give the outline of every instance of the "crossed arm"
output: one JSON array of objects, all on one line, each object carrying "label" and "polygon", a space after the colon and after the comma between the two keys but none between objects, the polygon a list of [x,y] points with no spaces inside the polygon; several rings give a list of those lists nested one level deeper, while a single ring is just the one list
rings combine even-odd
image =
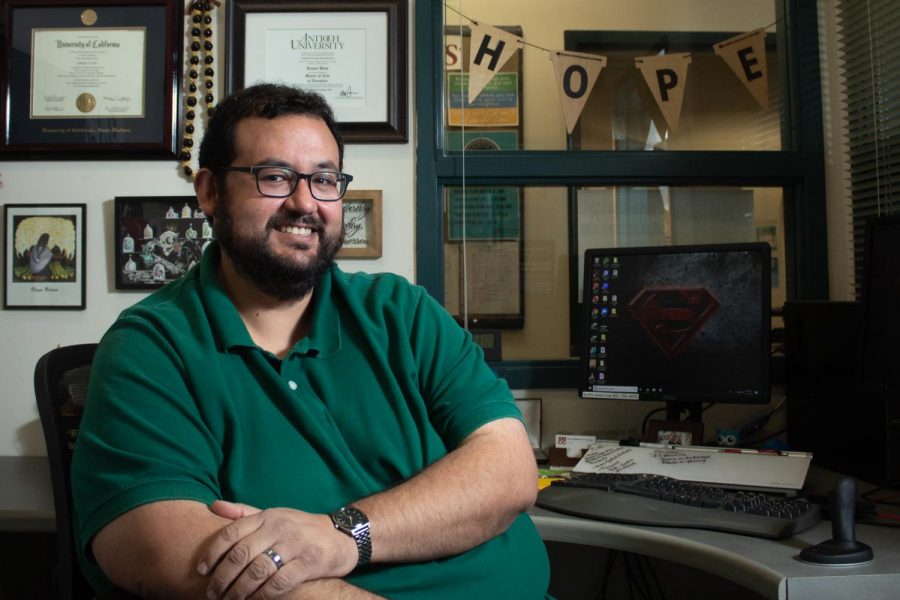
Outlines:
[{"label": "crossed arm", "polygon": [[[358,558],[355,542],[335,529],[327,515],[278,508],[262,511],[225,502],[208,507],[198,502],[177,500],[148,504],[127,512],[103,528],[91,542],[94,556],[108,578],[120,587],[145,597],[209,598],[282,597],[297,599],[325,596],[332,598],[370,598],[374,596],[340,579],[352,571]],[[353,503],[369,516],[373,543],[372,562],[417,562],[460,553],[503,533],[521,511],[533,504],[537,490],[535,465],[525,428],[517,419],[505,418],[480,426],[449,454],[403,484]],[[286,566],[277,572],[274,563],[262,552],[273,547],[281,556]]]}]

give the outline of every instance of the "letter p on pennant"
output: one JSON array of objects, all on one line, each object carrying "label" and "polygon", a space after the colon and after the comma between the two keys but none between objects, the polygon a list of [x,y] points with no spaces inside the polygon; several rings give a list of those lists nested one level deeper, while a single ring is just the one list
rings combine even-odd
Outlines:
[{"label": "letter p on pennant", "polygon": [[674,132],[678,129],[683,99],[687,78],[687,69],[692,60],[689,53],[640,57],[635,58],[635,64],[642,74],[649,88],[661,111],[670,131]]}]

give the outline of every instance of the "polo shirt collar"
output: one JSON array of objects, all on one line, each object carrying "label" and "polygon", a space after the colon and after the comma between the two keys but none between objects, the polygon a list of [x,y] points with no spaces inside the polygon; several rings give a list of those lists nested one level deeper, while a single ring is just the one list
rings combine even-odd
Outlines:
[{"label": "polo shirt collar", "polygon": [[[204,253],[200,266],[200,293],[207,310],[208,319],[223,349],[228,350],[238,347],[257,348],[236,308],[222,286],[218,274],[221,261],[221,249],[218,241],[213,241]],[[332,274],[338,268],[335,266],[326,273],[313,293],[313,317],[309,335],[298,342],[287,356],[298,354],[326,357],[334,354],[340,350],[340,319],[331,299],[332,291]]]}]

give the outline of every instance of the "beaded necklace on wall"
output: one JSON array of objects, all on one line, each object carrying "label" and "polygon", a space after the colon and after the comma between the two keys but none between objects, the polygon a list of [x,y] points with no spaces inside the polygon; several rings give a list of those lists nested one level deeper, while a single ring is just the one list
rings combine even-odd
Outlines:
[{"label": "beaded necklace on wall", "polygon": [[[184,128],[182,149],[179,156],[184,176],[192,180],[194,172],[191,166],[192,156],[194,124],[198,107],[198,91],[204,94],[207,118],[212,117],[214,110],[214,71],[212,67],[214,61],[213,50],[213,32],[212,27],[214,6],[220,6],[219,0],[193,0],[189,9],[191,20],[191,38],[188,70],[189,84],[185,99]],[[197,86],[202,71],[203,78],[203,91]]]}]

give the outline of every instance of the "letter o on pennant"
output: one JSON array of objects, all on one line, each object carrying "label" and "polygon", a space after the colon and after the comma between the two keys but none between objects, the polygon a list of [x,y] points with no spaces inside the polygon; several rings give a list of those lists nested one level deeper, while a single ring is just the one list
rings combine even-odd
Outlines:
[{"label": "letter o on pennant", "polygon": [[[563,79],[563,88],[566,95],[571,98],[576,99],[581,97],[587,92],[588,75],[585,69],[580,65],[570,65],[565,71]],[[579,87],[577,90],[572,87],[573,79],[576,73],[579,78]]]}]

